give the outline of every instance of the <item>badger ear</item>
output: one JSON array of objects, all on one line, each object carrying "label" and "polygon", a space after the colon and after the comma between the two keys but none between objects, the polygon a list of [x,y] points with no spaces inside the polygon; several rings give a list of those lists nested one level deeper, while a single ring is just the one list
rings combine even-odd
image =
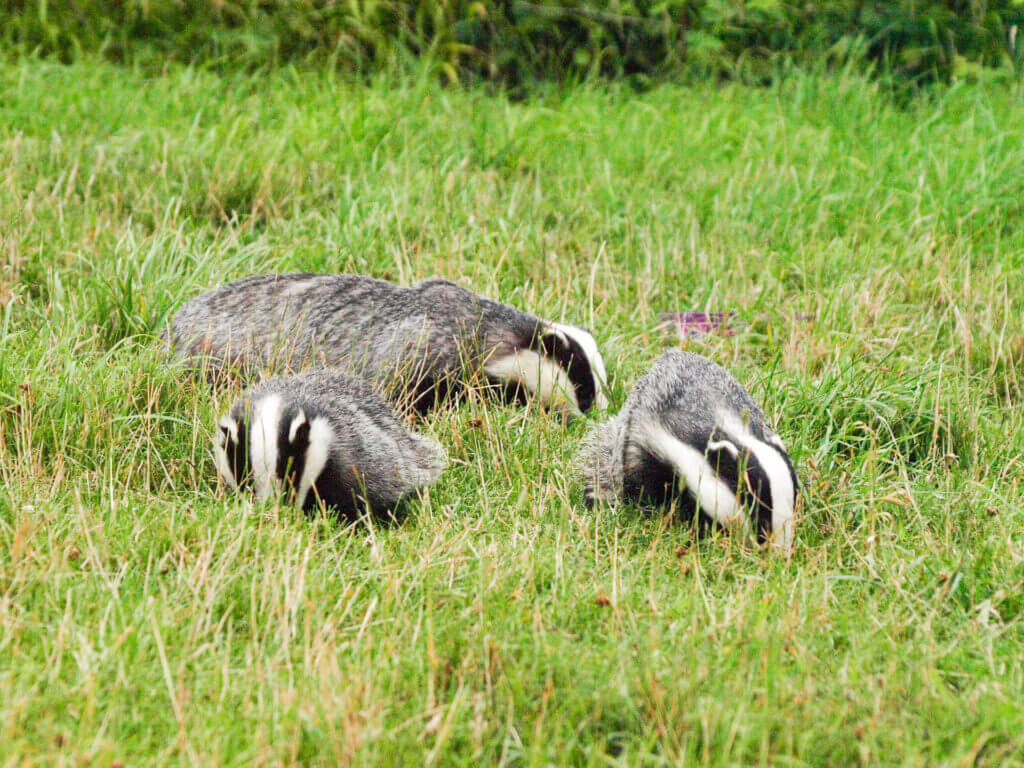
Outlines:
[{"label": "badger ear", "polygon": [[736,445],[731,441],[723,439],[721,440],[713,440],[708,442],[707,447],[709,451],[718,451],[723,450],[730,454],[734,460],[738,459],[739,451]]},{"label": "badger ear", "polygon": [[744,478],[747,455],[746,451],[741,452],[734,442],[713,434],[712,439],[707,442],[705,454],[705,458],[722,482],[728,487],[731,492],[739,497],[741,490],[744,486]]},{"label": "badger ear", "polygon": [[581,344],[574,338],[558,327],[549,325],[540,329],[535,342],[535,350],[555,361],[561,369],[565,371],[573,388],[579,410],[584,413],[592,407],[598,394],[595,385],[595,378],[590,361]]},{"label": "badger ear", "polygon": [[303,410],[300,409],[290,424],[288,436],[289,443],[294,444],[309,444],[310,424]]}]

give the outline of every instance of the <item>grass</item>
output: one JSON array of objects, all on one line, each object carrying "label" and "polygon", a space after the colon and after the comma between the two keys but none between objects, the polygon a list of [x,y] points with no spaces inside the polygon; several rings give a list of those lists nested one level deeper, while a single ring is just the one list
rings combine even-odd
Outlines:
[{"label": "grass", "polygon": [[[414,78],[357,88],[315,71],[229,76],[176,68],[153,80],[109,65],[0,64],[0,765],[307,765],[1024,764],[1024,546],[1022,400],[1024,381],[1024,103],[1019,90],[957,86],[902,105],[862,79],[794,76],[771,88],[665,86],[642,95],[588,86],[516,104],[480,90],[443,90]],[[574,452],[593,418],[564,427],[555,416],[475,398],[420,425],[449,448],[451,468],[398,525],[341,525],[231,496],[216,484],[209,441],[221,400],[163,358],[155,337],[177,305],[204,288],[257,271],[360,271],[402,282],[442,274],[544,316],[590,325],[607,356],[615,405],[671,339],[655,329],[659,310],[737,310],[743,332],[686,344],[726,365],[751,389],[790,446],[805,485],[795,553],[788,561],[722,536],[696,541],[688,527],[632,508],[585,510],[571,467]]]}]

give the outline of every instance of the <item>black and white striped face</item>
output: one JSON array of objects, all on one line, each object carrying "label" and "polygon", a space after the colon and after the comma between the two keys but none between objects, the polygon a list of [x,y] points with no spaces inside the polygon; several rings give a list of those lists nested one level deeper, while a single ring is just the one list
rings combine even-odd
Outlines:
[{"label": "black and white striped face", "polygon": [[327,419],[321,416],[310,417],[302,408],[284,402],[280,394],[271,394],[252,403],[248,421],[245,410],[238,406],[220,420],[214,442],[215,462],[219,473],[230,488],[239,489],[253,486],[257,499],[264,500],[280,490],[281,484],[294,493],[295,503],[304,508],[316,504],[316,494],[311,492],[327,465],[333,436]]},{"label": "black and white striped face", "polygon": [[708,518],[726,527],[742,525],[748,514],[758,539],[783,552],[791,551],[794,535],[794,512],[798,483],[792,463],[781,440],[773,434],[764,439],[759,438],[733,413],[721,413],[716,420],[716,427],[707,439],[689,440],[679,437],[659,422],[641,425],[634,451],[642,451],[644,455],[634,457],[634,462],[651,462],[647,471],[653,482],[666,478],[676,481],[677,490],[684,491]]},{"label": "black and white striped face", "polygon": [[547,406],[567,406],[584,414],[593,408],[603,410],[609,407],[605,391],[607,376],[603,360],[593,336],[587,331],[578,327],[548,322],[529,345],[516,350],[514,354],[488,360],[484,369],[488,375],[500,381],[521,386]]}]

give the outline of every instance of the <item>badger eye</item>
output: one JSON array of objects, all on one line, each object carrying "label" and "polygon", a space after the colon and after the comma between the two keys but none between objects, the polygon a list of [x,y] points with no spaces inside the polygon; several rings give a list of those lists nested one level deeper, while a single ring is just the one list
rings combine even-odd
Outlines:
[{"label": "badger eye", "polygon": [[219,430],[218,441],[220,445],[225,446],[227,445],[230,439],[230,432],[228,428],[223,425],[219,425]]}]

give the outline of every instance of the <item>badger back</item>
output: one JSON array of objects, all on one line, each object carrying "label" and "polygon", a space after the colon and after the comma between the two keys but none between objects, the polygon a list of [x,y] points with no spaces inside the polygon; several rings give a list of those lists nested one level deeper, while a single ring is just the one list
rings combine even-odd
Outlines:
[{"label": "badger back", "polygon": [[[214,288],[186,302],[171,320],[168,337],[173,350],[182,357],[207,366],[217,372],[229,367],[247,375],[260,370],[276,372],[295,370],[311,363],[339,364],[348,352],[348,345],[322,345],[319,338],[324,326],[337,321],[350,322],[351,304],[367,294],[381,294],[395,288],[391,284],[357,275],[330,276],[307,273],[257,275]],[[351,334],[358,337],[358,328],[352,328]]]},{"label": "badger back", "polygon": [[187,302],[173,318],[167,338],[177,354],[205,365],[216,375],[229,368],[248,376],[257,371],[282,373],[313,366],[343,368],[362,377],[371,378],[396,401],[408,401],[421,412],[447,396],[457,385],[464,363],[478,353],[479,308],[475,294],[446,281],[427,281],[410,289],[360,275],[324,275],[299,273],[280,275],[260,275],[215,288]]}]

